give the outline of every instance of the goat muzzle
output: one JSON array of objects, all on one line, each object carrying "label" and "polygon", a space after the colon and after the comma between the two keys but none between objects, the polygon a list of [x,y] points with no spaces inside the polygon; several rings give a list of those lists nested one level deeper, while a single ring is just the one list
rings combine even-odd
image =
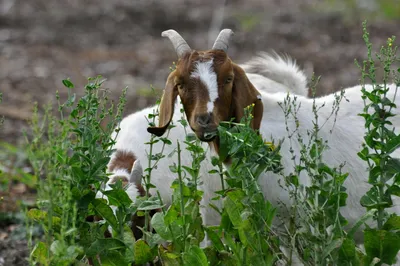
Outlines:
[{"label": "goat muzzle", "polygon": [[199,127],[203,128],[207,128],[210,124],[212,120],[211,114],[200,114],[202,115],[197,115],[196,118],[196,122]]}]

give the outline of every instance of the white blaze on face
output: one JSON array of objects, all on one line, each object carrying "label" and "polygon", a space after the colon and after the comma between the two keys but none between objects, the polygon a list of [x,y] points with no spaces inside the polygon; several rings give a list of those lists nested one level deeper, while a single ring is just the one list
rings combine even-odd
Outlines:
[{"label": "white blaze on face", "polygon": [[197,62],[195,68],[196,69],[192,72],[191,77],[195,78],[199,78],[202,83],[206,86],[209,93],[209,101],[207,104],[207,110],[210,114],[213,111],[214,107],[214,102],[218,97],[218,91],[217,76],[212,66],[213,66],[213,59],[210,60],[205,62]]}]

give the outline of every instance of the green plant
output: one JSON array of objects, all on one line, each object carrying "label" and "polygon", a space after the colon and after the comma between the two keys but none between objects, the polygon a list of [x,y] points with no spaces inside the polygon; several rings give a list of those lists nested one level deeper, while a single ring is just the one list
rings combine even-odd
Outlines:
[{"label": "green plant", "polygon": [[[199,203],[202,197],[202,192],[198,190],[200,164],[205,157],[205,153],[198,140],[188,135],[184,143],[186,148],[192,156],[193,160],[191,166],[181,165],[181,145],[178,141],[175,151],[167,156],[177,155],[177,162],[170,166],[170,170],[177,175],[177,179],[171,184],[172,194],[172,203],[167,210],[162,206],[162,211],[155,214],[152,218],[151,223],[156,232],[156,234],[146,233],[148,239],[159,239],[160,237],[167,242],[168,250],[161,246],[156,247],[154,241],[149,242],[149,247],[159,252],[161,261],[165,262],[172,259],[177,262],[182,263],[203,252],[198,247],[204,237],[204,233],[202,227],[202,220],[199,211]],[[171,141],[168,139],[169,131],[175,125],[171,124],[168,130],[165,138],[152,136],[149,142],[148,167],[145,171],[149,174],[145,174],[146,184],[149,187],[155,187],[151,183],[151,173],[161,159],[165,157],[163,153],[165,145],[172,145]],[[149,125],[155,125],[155,120],[158,115],[158,108],[151,114],[149,114]],[[153,145],[158,142],[162,142],[161,151],[154,153]],[[182,118],[178,122],[186,129],[187,123],[182,114]],[[163,205],[161,197],[158,195],[158,205],[152,205],[154,209]],[[148,261],[154,260],[154,254],[153,257],[148,249]]]},{"label": "green plant", "polygon": [[[102,260],[107,261],[111,257],[121,261],[130,260],[127,254],[132,253],[132,247],[125,244],[131,242],[133,237],[129,233],[130,229],[124,224],[134,210],[128,210],[129,198],[123,196],[125,192],[121,189],[113,191],[115,198],[114,203],[119,207],[125,207],[125,212],[117,212],[117,218],[112,212],[111,208],[100,199],[95,199],[96,192],[100,187],[101,183],[107,180],[106,167],[112,151],[110,147],[114,144],[111,134],[121,119],[122,111],[125,101],[125,89],[115,112],[114,104],[109,105],[106,91],[100,89],[104,80],[98,78],[90,78],[85,88],[85,95],[76,102],[75,94],[70,93],[75,86],[68,80],[63,80],[63,85],[68,88],[69,96],[66,102],[61,104],[57,93],[59,118],[51,114],[52,106],[46,107],[43,118],[39,119],[38,108],[35,108],[32,123],[33,139],[26,138],[29,144],[28,155],[36,176],[40,178],[38,188],[38,209],[29,210],[28,217],[43,226],[45,233],[45,239],[36,243],[31,253],[30,260],[31,264],[38,263],[44,265],[68,265],[84,258],[93,258],[98,254]],[[107,222],[94,224],[85,220],[91,215],[98,215],[103,217]],[[116,234],[116,238],[105,239],[103,233],[110,224]],[[105,127],[101,127],[101,122],[108,118],[112,118]],[[105,248],[110,250],[102,252]]]},{"label": "green plant", "polygon": [[[372,45],[369,39],[369,34],[366,28],[366,22],[363,22],[363,37],[368,49],[368,57],[361,65],[356,62],[362,73],[361,83],[364,102],[364,109],[360,116],[364,117],[366,130],[364,138],[365,142],[363,148],[358,154],[360,158],[368,163],[369,171],[368,183],[372,185],[371,189],[361,198],[361,205],[375,212],[374,219],[376,223],[376,228],[366,228],[364,232],[366,255],[364,262],[368,264],[373,262],[379,266],[383,263],[390,264],[394,263],[395,258],[400,249],[400,216],[395,213],[390,214],[385,210],[393,206],[392,197],[400,197],[400,159],[391,156],[400,146],[400,134],[396,134],[391,128],[391,119],[396,115],[392,112],[397,107],[394,102],[397,95],[397,90],[400,85],[400,69],[392,69],[393,63],[400,61],[396,54],[398,48],[393,45],[396,37],[389,38],[386,47],[381,47],[375,58],[381,63],[384,72],[382,82],[378,81],[376,74],[377,67],[372,54]],[[389,97],[388,92],[391,85],[396,91],[393,98]],[[366,79],[372,83],[371,87],[365,86]]]},{"label": "green plant", "polygon": [[[274,210],[270,204],[264,200],[262,193],[257,184],[257,178],[265,170],[279,169],[279,148],[271,149],[270,145],[265,144],[261,137],[249,127],[251,107],[245,111],[247,115],[240,124],[228,123],[221,124],[219,128],[219,134],[221,141],[221,147],[233,147],[222,151],[220,158],[212,158],[214,165],[219,166],[229,156],[234,163],[229,172],[221,171],[221,175],[230,175],[226,180],[232,187],[228,190],[224,190],[219,192],[224,201],[224,207],[221,211],[214,207],[221,214],[223,221],[219,228],[202,226],[202,219],[199,212],[199,203],[202,197],[202,193],[197,187],[201,182],[199,178],[200,163],[205,159],[205,152],[199,140],[188,134],[184,142],[193,159],[191,166],[181,165],[181,144],[177,142],[177,162],[170,166],[170,170],[177,175],[177,179],[172,183],[172,204],[168,209],[155,214],[152,219],[152,225],[158,235],[168,243],[168,249],[160,245],[158,251],[162,262],[178,263],[185,265],[207,265],[207,260],[222,263],[248,264],[253,263],[260,265],[269,264],[275,260],[269,240],[274,239],[270,229],[274,214]],[[204,229],[215,246],[204,248],[199,246],[204,237]],[[186,129],[187,122],[183,116],[178,122]],[[241,220],[239,211],[247,216]],[[158,154],[155,159],[165,156]],[[159,114],[155,112],[151,117]],[[154,143],[154,139],[148,143]],[[234,242],[240,240],[245,243],[238,242]],[[166,144],[166,140],[161,140]],[[224,239],[222,243],[220,238]]]},{"label": "green plant", "polygon": [[[349,174],[341,172],[343,165],[331,166],[325,163],[323,155],[330,148],[327,140],[321,137],[320,132],[323,127],[327,127],[328,120],[333,119],[332,125],[334,126],[340,103],[345,96],[343,91],[335,95],[330,114],[322,121],[318,113],[320,109],[325,107],[325,103],[317,105],[315,97],[315,90],[318,80],[313,76],[311,86],[313,94],[312,112],[314,116],[312,121],[313,127],[305,132],[299,130],[300,124],[306,121],[298,121],[297,113],[301,107],[296,96],[291,97],[288,95],[280,105],[285,115],[285,121],[290,152],[294,167],[293,172],[284,177],[286,188],[290,195],[292,204],[289,210],[290,216],[290,223],[287,229],[285,242],[290,248],[287,264],[292,265],[294,253],[298,253],[306,265],[324,265],[340,260],[340,248],[344,242],[349,241],[354,244],[352,239],[346,240],[346,234],[342,228],[347,222],[340,212],[340,208],[346,205],[347,193],[343,184]],[[300,176],[305,173],[309,178],[310,184],[306,186],[300,182]],[[296,156],[293,145],[300,145],[300,155]],[[290,120],[294,125],[288,125]],[[355,258],[346,258],[348,261]]]},{"label": "green plant", "polygon": [[0,167],[6,170],[0,174],[0,189],[7,191],[10,185],[15,181],[20,182],[26,185],[30,188],[34,188],[37,182],[36,176],[26,171],[24,168],[27,164],[27,153],[25,148],[20,146],[15,145],[5,142],[0,142]]},{"label": "green plant", "polygon": [[[226,160],[230,160],[230,166],[225,173],[228,188],[220,192],[223,198],[223,207],[221,211],[221,224],[216,230],[216,235],[211,233],[214,249],[225,256],[229,254],[229,261],[235,265],[272,265],[277,258],[279,241],[276,235],[271,229],[272,222],[275,215],[275,209],[270,202],[265,200],[262,191],[257,182],[260,175],[266,171],[279,172],[281,168],[279,151],[280,145],[274,146],[274,144],[265,142],[262,137],[252,130],[250,124],[252,117],[252,106],[245,108],[245,115],[241,123],[225,122],[218,127],[218,134],[220,141],[220,149],[219,158],[214,158],[213,164],[217,165]],[[210,233],[211,228],[206,231]]]}]

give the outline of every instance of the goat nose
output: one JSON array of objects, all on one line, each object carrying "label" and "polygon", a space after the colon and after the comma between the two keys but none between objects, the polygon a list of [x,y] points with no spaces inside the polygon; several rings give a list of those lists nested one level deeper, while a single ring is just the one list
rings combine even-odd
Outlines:
[{"label": "goat nose", "polygon": [[196,119],[196,123],[197,122],[199,126],[203,127],[207,127],[210,122],[211,118],[211,115],[209,114],[201,114],[203,115],[198,115]]}]

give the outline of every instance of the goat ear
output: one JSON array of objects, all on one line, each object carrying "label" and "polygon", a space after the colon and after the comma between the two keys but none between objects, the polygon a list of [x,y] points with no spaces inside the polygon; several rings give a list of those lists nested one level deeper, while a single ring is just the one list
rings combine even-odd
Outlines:
[{"label": "goat ear", "polygon": [[141,165],[139,160],[136,160],[133,165],[132,170],[130,176],[129,184],[130,183],[134,183],[136,186],[141,185],[142,176],[143,174],[143,169]]},{"label": "goat ear", "polygon": [[178,91],[174,81],[175,77],[175,71],[169,75],[167,80],[163,95],[161,101],[159,109],[159,126],[148,127],[147,130],[150,133],[160,137],[164,134],[168,127],[172,119],[174,111],[174,106],[178,93]]},{"label": "goat ear", "polygon": [[233,114],[235,117],[235,122],[240,122],[240,121],[244,115],[244,108],[254,103],[253,112],[253,119],[251,123],[252,128],[257,131],[260,129],[263,113],[263,105],[260,94],[257,90],[248,79],[246,74],[242,68],[235,64],[233,64],[234,76],[233,86],[232,93],[232,100]]}]

